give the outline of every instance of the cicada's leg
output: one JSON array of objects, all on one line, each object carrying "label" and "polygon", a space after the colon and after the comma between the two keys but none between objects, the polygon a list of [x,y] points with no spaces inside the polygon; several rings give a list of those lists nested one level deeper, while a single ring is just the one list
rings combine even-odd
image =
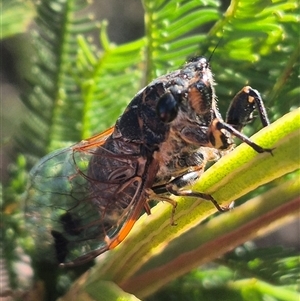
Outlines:
[{"label": "cicada's leg", "polygon": [[197,197],[211,202],[215,206],[218,211],[223,212],[228,210],[227,208],[221,207],[218,203],[211,195],[199,192],[194,192],[196,191],[182,189],[182,187],[189,185],[195,181],[199,176],[198,172],[191,172],[187,174],[186,174],[181,177],[175,179],[166,185],[166,190],[170,193],[174,195],[179,196]]},{"label": "cicada's leg", "polygon": [[196,197],[201,198],[208,201],[211,201],[218,211],[222,212],[227,211],[228,211],[228,208],[221,207],[217,202],[211,195],[199,192],[194,192],[196,191],[182,189],[182,188],[195,182],[199,177],[202,172],[203,171],[194,171],[183,175],[174,179],[170,182],[164,185],[162,185],[152,188],[154,192],[158,195],[159,194],[170,193],[177,196],[181,196]]},{"label": "cicada's leg", "polygon": [[[252,141],[245,135],[239,131],[234,128],[236,127],[230,126],[232,125],[226,123],[221,120],[217,119],[214,119],[211,125],[210,130],[211,136],[216,137],[218,138],[222,132],[221,130],[225,130],[227,131],[247,144],[256,151],[256,152],[261,153],[267,152],[273,155],[272,150],[273,152],[274,148],[264,148]],[[223,145],[227,146],[226,144]]]},{"label": "cicada's leg", "polygon": [[151,214],[151,209],[148,202],[145,202],[144,207],[144,209],[148,216],[149,215]]},{"label": "cicada's leg", "polygon": [[259,113],[262,124],[264,127],[270,125],[268,118],[263,102],[259,93],[257,90],[253,89],[249,86],[245,86],[240,92],[236,94],[231,103],[227,112],[226,118],[226,122],[219,118],[217,113],[215,118],[212,122],[209,128],[209,139],[212,144],[216,147],[220,149],[225,149],[228,145],[225,138],[227,136],[222,132],[225,130],[241,140],[247,144],[254,149],[258,153],[268,152],[272,154],[272,149],[262,147],[251,141],[248,137],[241,133],[242,128],[253,119],[253,111],[256,109]]},{"label": "cicada's leg", "polygon": [[[175,221],[174,223],[174,218],[177,205],[177,203],[176,201],[171,199],[166,196],[160,195],[154,190],[153,189],[149,189],[147,190],[148,196],[148,200],[152,200],[166,202],[170,203],[172,206],[171,220],[170,221],[171,225],[176,225]],[[147,206],[145,204],[145,208],[148,207],[150,210],[150,208],[147,202]],[[165,192],[159,192],[162,193],[168,193],[168,191],[166,189]],[[147,211],[146,209],[146,213],[148,213]],[[161,187],[163,187],[162,185]]]},{"label": "cicada's leg", "polygon": [[236,94],[231,103],[227,112],[226,117],[226,123],[229,124],[237,130],[241,131],[244,126],[248,123],[252,121],[253,117],[253,112],[255,109],[258,111],[263,127],[267,126],[270,124],[264,104],[260,95],[258,91],[254,89],[249,86],[245,86],[241,91]]}]

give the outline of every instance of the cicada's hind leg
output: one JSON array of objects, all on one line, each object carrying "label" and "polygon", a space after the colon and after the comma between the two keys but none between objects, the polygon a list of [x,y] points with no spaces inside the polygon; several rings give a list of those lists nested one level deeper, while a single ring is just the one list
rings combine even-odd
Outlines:
[{"label": "cicada's hind leg", "polygon": [[[198,197],[211,202],[212,202],[218,211],[223,212],[228,210],[228,208],[221,207],[217,202],[211,195],[199,192],[196,192],[191,190],[187,190],[183,189],[185,186],[190,185],[196,181],[200,176],[202,174],[202,170],[196,170],[198,171],[193,171],[178,177],[174,179],[170,182],[164,185],[159,186],[152,188],[155,194],[160,198],[162,198],[158,195],[168,193],[178,196]],[[175,212],[176,205],[175,207],[173,204],[173,211]],[[173,200],[170,201],[174,202]]]},{"label": "cicada's hind leg", "polygon": [[[161,191],[165,190],[162,192],[157,193],[155,189],[148,189],[147,191],[149,200],[153,200],[157,201],[166,202],[172,205],[172,210],[170,222],[171,225],[176,225],[174,218],[177,205],[177,202],[166,196],[160,194],[164,194],[169,192],[165,189],[162,188],[166,186],[157,186],[162,189]],[[144,205],[146,213],[148,214],[146,207],[150,209],[149,205],[147,202],[145,206]]]},{"label": "cicada's hind leg", "polygon": [[195,172],[191,172],[184,175],[171,181],[171,182],[166,185],[166,190],[170,193],[174,195],[179,196],[197,197],[211,202],[215,206],[218,211],[223,212],[228,210],[227,208],[221,207],[215,199],[209,194],[182,189],[182,188],[195,182],[199,177],[199,173],[197,171]]}]

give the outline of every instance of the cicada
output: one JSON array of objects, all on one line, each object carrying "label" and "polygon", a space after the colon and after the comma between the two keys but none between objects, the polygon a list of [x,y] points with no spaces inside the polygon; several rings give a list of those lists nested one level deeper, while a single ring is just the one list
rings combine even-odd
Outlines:
[{"label": "cicada", "polygon": [[[136,94],[114,126],[102,133],[61,150],[56,151],[43,158],[31,171],[26,201],[26,216],[35,239],[48,258],[62,265],[69,266],[81,264],[91,260],[100,254],[115,247],[124,240],[143,211],[150,214],[149,199],[168,198],[169,194],[195,196],[212,201],[218,210],[223,210],[211,196],[204,193],[184,190],[185,185],[192,183],[200,177],[207,162],[218,158],[217,152],[232,148],[232,136],[239,138],[259,153],[272,151],[256,144],[240,132],[244,125],[252,119],[253,111],[257,109],[263,126],[267,126],[269,122],[263,102],[258,92],[247,85],[232,100],[224,122],[217,106],[213,78],[208,60],[202,56],[190,60],[180,69],[156,79]],[[169,201],[175,206],[175,201]]]}]

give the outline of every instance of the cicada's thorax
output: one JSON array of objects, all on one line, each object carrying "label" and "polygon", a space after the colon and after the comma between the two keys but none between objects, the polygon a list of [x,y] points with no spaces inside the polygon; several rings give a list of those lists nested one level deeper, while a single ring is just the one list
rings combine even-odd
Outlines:
[{"label": "cicada's thorax", "polygon": [[[212,122],[216,118],[222,119],[216,105],[213,77],[208,63],[205,58],[198,58],[187,63],[183,68],[156,79],[136,95],[116,123],[112,139],[108,139],[103,147],[111,151],[118,156],[125,153],[140,156],[149,161],[156,160],[158,166],[155,182],[164,182],[173,177],[184,174],[193,166],[201,166],[201,162],[209,160],[202,147],[219,148],[212,144],[209,135]],[[171,105],[174,100],[175,104]]]},{"label": "cicada's thorax", "polygon": [[[164,143],[169,139],[170,133],[178,132],[179,136],[183,127],[187,127],[191,124],[198,127],[208,127],[214,118],[219,114],[216,107],[212,75],[207,60],[198,58],[186,64],[184,68],[173,72],[158,78],[152,82],[135,96],[115,125],[116,129],[114,134],[114,138],[121,137],[127,141],[145,145],[151,151],[156,151]],[[163,121],[158,113],[158,106],[164,97],[169,94],[176,98],[177,106],[176,116],[172,121],[168,122]],[[199,146],[197,140],[194,146]],[[203,145],[202,140],[200,145]]]},{"label": "cicada's thorax", "polygon": [[141,145],[141,151],[146,148],[148,153],[152,154],[165,139],[169,131],[170,125],[162,121],[157,114],[156,109],[158,101],[167,91],[163,81],[158,80],[151,83],[134,97],[122,115],[118,120],[115,126],[115,131],[113,135],[114,139],[120,137],[129,143]]},{"label": "cicada's thorax", "polygon": [[[211,142],[211,137],[210,133],[213,121],[217,118],[222,118],[216,105],[216,100],[213,86],[214,84],[211,71],[205,58],[192,61],[185,66],[179,73],[175,75],[176,81],[172,78],[173,72],[168,77],[168,81],[165,85],[166,89],[171,89],[172,93],[178,95],[178,112],[176,117],[173,121],[169,123],[170,127],[165,139],[160,145],[158,150],[154,155],[160,163],[155,183],[162,184],[167,182],[172,178],[178,177],[190,171],[195,167],[202,168],[207,161],[216,159],[219,155],[217,151],[219,147]],[[224,135],[220,148],[226,147],[231,144],[230,137]]]}]

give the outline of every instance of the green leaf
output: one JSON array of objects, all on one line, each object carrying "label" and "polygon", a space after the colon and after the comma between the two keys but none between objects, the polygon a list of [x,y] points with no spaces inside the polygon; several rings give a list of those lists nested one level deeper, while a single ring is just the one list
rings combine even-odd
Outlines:
[{"label": "green leaf", "polygon": [[102,38],[102,43],[105,44],[105,52],[101,53],[98,57],[92,52],[83,36],[78,37],[79,46],[76,64],[80,72],[78,76],[77,83],[82,92],[83,107],[82,124],[81,130],[82,136],[86,138],[100,130],[104,130],[112,125],[112,121],[117,119],[130,99],[128,94],[134,95],[139,88],[142,75],[142,71],[137,67],[141,60],[141,50],[144,46],[144,41],[143,39],[117,47],[109,42],[105,32],[105,24],[102,24],[101,34]]},{"label": "green leaf", "polygon": [[[169,66],[180,66],[184,62],[186,58],[196,53],[198,48],[198,44],[206,37],[200,33],[201,29],[215,21],[219,18],[219,14],[217,10],[218,1],[200,1],[192,0],[187,2],[183,0],[177,1],[161,1],[154,6],[153,1],[144,0],[143,3],[145,11],[145,19],[147,46],[148,48],[146,53],[147,79],[148,82],[154,78],[164,73]],[[183,43],[188,38],[190,38],[192,32],[197,29],[197,34],[192,36],[194,44],[187,43]],[[173,47],[175,42],[178,47]]]},{"label": "green leaf", "polygon": [[50,150],[60,147],[62,142],[80,140],[81,138],[79,131],[73,130],[80,126],[80,120],[83,110],[80,94],[74,78],[74,69],[72,69],[72,62],[75,61],[77,45],[77,35],[85,32],[94,28],[95,24],[87,15],[79,16],[80,11],[84,8],[84,1],[80,0],[76,1],[71,0],[59,1],[54,0],[50,1],[40,1],[37,7],[37,13],[36,22],[40,30],[33,33],[33,42],[36,46],[35,61],[32,67],[32,71],[28,92],[23,96],[23,101],[30,111],[30,115],[25,121],[18,136],[16,137],[19,147],[24,154],[30,154],[30,164],[34,160],[33,156],[40,157]]},{"label": "green leaf", "polygon": [[17,34],[24,33],[27,29],[35,14],[34,7],[30,1],[8,0],[3,0],[0,5],[1,5],[1,39],[5,39],[13,36]]}]

